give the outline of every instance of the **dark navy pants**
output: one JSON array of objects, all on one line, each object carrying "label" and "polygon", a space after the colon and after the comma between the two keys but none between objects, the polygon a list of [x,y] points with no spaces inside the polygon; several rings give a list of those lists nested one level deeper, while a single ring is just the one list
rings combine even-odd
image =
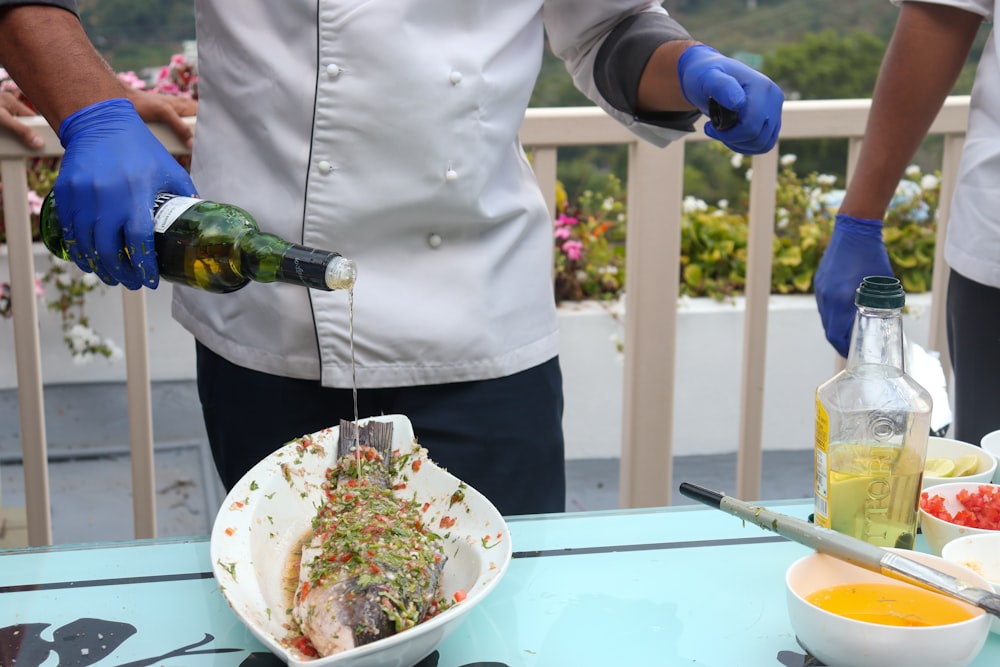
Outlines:
[{"label": "dark navy pants", "polygon": [[953,406],[954,426],[951,437],[978,445],[983,435],[991,431],[1000,429],[1000,289],[983,285],[964,277],[952,270],[950,274],[946,306],[947,316],[947,334],[954,377]]},{"label": "dark navy pants", "polygon": [[[427,449],[432,460],[488,497],[504,515],[565,511],[565,483],[562,380],[558,357],[538,366],[510,376],[497,379],[411,387],[358,390],[358,415],[362,418],[384,414],[401,414],[411,421],[417,440]],[[230,363],[199,343],[197,347],[198,387],[207,431],[217,470],[226,488],[230,488],[256,463],[291,439],[339,424],[340,419],[354,419],[352,389],[325,388],[317,381],[288,378],[254,371]]]}]

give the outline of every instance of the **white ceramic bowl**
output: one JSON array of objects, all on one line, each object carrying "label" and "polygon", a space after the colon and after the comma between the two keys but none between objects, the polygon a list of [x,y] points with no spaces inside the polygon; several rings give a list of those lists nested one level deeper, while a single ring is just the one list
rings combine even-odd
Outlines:
[{"label": "white ceramic bowl", "polygon": [[[892,626],[856,620],[827,611],[806,601],[805,597],[819,590],[840,584],[879,582],[901,584],[897,581],[824,554],[814,553],[793,563],[786,572],[786,600],[791,624],[801,644],[814,656],[830,667],[884,667],[892,665],[918,665],[922,667],[963,667],[972,663],[981,650],[989,634],[991,617],[978,608],[959,601],[975,614],[972,619],[948,625],[916,627]],[[987,581],[967,568],[921,552],[889,549],[988,589]]]},{"label": "white ceramic bowl", "polygon": [[285,663],[294,667],[413,665],[428,655],[500,581],[512,557],[510,533],[499,511],[472,487],[463,487],[464,499],[454,503],[451,498],[462,482],[426,458],[426,451],[418,447],[410,422],[404,417],[394,415],[376,418],[393,423],[393,448],[423,458],[418,471],[408,471],[405,492],[430,505],[425,513],[427,524],[437,526],[445,516],[455,520],[445,537],[444,550],[448,557],[441,580],[442,596],[450,600],[459,589],[468,595],[462,602],[401,633],[324,658],[311,659],[282,644],[287,633],[289,598],[283,583],[290,557],[301,538],[309,531],[316,508],[322,503],[325,472],[335,459],[339,428],[335,427],[312,435],[308,448],[291,442],[262,460],[231,489],[216,518],[211,535],[210,550],[215,578],[233,610],[250,631]]},{"label": "white ceramic bowl", "polygon": [[955,460],[962,456],[973,455],[978,458],[978,465],[974,473],[962,476],[940,477],[931,476],[925,473],[922,484],[923,488],[951,482],[981,482],[988,483],[992,482],[997,466],[997,459],[981,447],[965,442],[953,439],[932,436],[928,438],[927,459],[944,458]]},{"label": "white ceramic bowl", "polygon": [[[1000,531],[968,527],[946,521],[929,514],[921,507],[919,511],[919,522],[920,528],[930,550],[936,555],[940,555],[944,546],[952,540],[968,535],[996,533]],[[1000,489],[999,485],[967,482],[954,482],[934,486],[922,492],[921,497],[921,505],[923,505],[925,497],[932,498],[936,495],[943,497],[945,509],[953,515],[964,508],[957,497],[960,491],[966,490],[975,491],[984,485],[993,489]]]},{"label": "white ceramic bowl", "polygon": [[[949,542],[942,548],[942,557],[947,560],[969,568],[986,579],[992,586],[994,592],[1000,594],[1000,531],[980,534],[963,536]],[[992,618],[991,631],[1000,635],[1000,618]]]},{"label": "white ceramic bowl", "polygon": [[[980,442],[981,448],[992,455],[996,460],[1000,461],[1000,430],[996,430],[983,436]],[[1000,467],[994,472],[993,483],[1000,483]]]}]

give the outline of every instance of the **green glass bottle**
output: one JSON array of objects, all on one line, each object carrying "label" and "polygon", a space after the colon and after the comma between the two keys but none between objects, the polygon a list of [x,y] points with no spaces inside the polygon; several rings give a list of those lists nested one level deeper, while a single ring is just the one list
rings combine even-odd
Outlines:
[{"label": "green glass bottle", "polygon": [[[201,199],[161,193],[154,202],[154,247],[160,276],[166,280],[215,293],[233,292],[253,281],[290,283],[327,291],[352,288],[356,278],[356,267],[353,261],[335,252],[325,251],[291,243],[271,234],[261,232],[255,220],[245,211],[235,206]],[[43,203],[40,219],[41,236],[46,247],[56,256],[68,260],[69,256],[56,210],[53,193],[49,192]]]}]

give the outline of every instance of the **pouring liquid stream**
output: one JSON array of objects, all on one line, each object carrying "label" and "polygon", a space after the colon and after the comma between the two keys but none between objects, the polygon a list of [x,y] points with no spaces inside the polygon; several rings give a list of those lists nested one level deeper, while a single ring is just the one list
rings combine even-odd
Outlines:
[{"label": "pouring liquid stream", "polygon": [[[354,314],[353,310],[354,298],[353,285],[348,291],[349,323],[349,333],[352,379],[352,390],[354,413],[354,422],[357,426],[359,419],[356,376],[356,365],[354,339]],[[356,468],[359,481],[361,476],[361,452],[358,441],[355,445],[356,454],[358,458]]]}]

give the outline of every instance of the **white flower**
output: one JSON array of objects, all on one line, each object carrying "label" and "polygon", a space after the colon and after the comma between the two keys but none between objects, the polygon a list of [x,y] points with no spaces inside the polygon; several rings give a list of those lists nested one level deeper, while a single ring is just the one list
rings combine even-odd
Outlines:
[{"label": "white flower", "polygon": [[836,184],[836,176],[828,174],[822,174],[817,176],[817,184],[822,186],[831,187]]},{"label": "white flower", "polygon": [[922,189],[926,191],[935,189],[939,186],[940,182],[937,176],[931,174],[927,174],[921,178],[920,185]]},{"label": "white flower", "polygon": [[797,155],[788,153],[780,157],[780,162],[781,166],[787,167],[793,165],[797,159]]},{"label": "white flower", "polygon": [[734,153],[730,160],[731,165],[734,169],[738,169],[742,167],[743,163],[743,155],[738,153]]},{"label": "white flower", "polygon": [[624,222],[625,220],[625,214],[620,212],[617,216],[616,220],[619,222]]},{"label": "white flower", "polygon": [[683,212],[687,214],[706,211],[708,207],[707,203],[702,200],[691,195],[687,195],[683,200],[682,207]]},{"label": "white flower", "polygon": [[613,208],[615,201],[612,197],[607,197],[602,203],[602,210],[609,211]]},{"label": "white flower", "polygon": [[909,178],[913,179],[917,177],[921,174],[921,168],[917,165],[909,165],[905,171],[905,175]]},{"label": "white flower", "polygon": [[97,274],[90,273],[86,273],[82,275],[81,281],[84,287],[92,288],[102,283],[96,275]]},{"label": "white flower", "polygon": [[729,205],[729,201],[726,199],[720,199],[717,204],[717,208],[722,209],[727,209]]},{"label": "white flower", "polygon": [[752,168],[751,168],[746,171],[745,177],[748,182],[752,180],[752,172],[753,172]]},{"label": "white flower", "polygon": [[65,273],[59,273],[55,278],[57,286],[62,287],[69,287],[72,285],[73,279],[71,276]]},{"label": "white flower", "polygon": [[779,229],[783,229],[787,227],[789,223],[789,211],[783,207],[779,207],[776,211],[777,221],[777,226]]}]

